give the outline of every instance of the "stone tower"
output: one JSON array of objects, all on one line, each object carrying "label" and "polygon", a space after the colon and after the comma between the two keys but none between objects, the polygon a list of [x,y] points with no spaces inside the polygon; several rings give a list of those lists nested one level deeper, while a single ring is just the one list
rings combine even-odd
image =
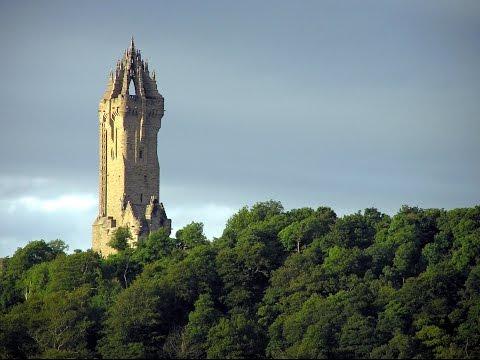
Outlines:
[{"label": "stone tower", "polygon": [[171,232],[171,220],[167,218],[163,204],[159,202],[159,165],[157,153],[157,137],[164,111],[164,99],[157,89],[155,74],[150,75],[147,62],[141,59],[140,51],[136,49],[132,38],[130,47],[126,50],[122,59],[117,62],[116,70],[110,73],[107,88],[99,104],[99,181],[99,213],[93,225],[93,250],[106,256],[116,251],[107,245],[113,231],[122,226],[128,226],[133,237],[133,242],[153,231],[165,226]]}]

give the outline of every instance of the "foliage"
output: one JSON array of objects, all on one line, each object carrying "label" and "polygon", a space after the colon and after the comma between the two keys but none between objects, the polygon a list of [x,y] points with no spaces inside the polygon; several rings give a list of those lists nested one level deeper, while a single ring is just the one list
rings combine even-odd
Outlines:
[{"label": "foliage", "polygon": [[114,231],[108,244],[108,245],[114,249],[121,251],[125,250],[129,246],[129,242],[132,238],[132,236],[129,228],[127,227],[119,227]]},{"label": "foliage", "polygon": [[339,217],[328,207],[285,210],[279,202],[266,201],[241,209],[229,219],[221,238],[209,242],[203,234],[203,223],[191,222],[171,237],[163,228],[132,245],[128,228],[118,228],[111,240],[117,252],[104,259],[92,251],[75,251],[67,256],[65,243],[59,241],[33,241],[10,256],[0,260],[0,358],[206,358],[479,358],[480,352],[480,206],[452,210],[426,209],[404,206],[392,217],[373,209]]},{"label": "foliage", "polygon": [[180,247],[185,250],[193,248],[193,247],[207,243],[207,239],[203,233],[203,223],[193,222],[176,232],[176,238]]},{"label": "foliage", "polygon": [[183,334],[183,342],[180,357],[185,358],[205,358],[208,347],[207,343],[209,331],[217,322],[221,316],[221,312],[216,308],[212,298],[208,292],[199,296],[198,300],[195,303],[195,310],[189,313],[188,321]]}]

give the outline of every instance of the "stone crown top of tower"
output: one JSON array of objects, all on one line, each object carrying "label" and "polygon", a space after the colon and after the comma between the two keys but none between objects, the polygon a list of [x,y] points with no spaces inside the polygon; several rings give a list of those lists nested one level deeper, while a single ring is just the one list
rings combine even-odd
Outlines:
[{"label": "stone crown top of tower", "polygon": [[130,83],[133,82],[135,90],[135,96],[145,99],[152,99],[163,98],[157,89],[156,79],[154,70],[151,76],[147,61],[142,59],[140,50],[135,48],[133,35],[131,41],[129,48],[125,50],[123,57],[117,62],[115,71],[110,72],[107,88],[103,96],[103,100],[116,98],[121,95],[125,96],[134,94],[129,94]]}]

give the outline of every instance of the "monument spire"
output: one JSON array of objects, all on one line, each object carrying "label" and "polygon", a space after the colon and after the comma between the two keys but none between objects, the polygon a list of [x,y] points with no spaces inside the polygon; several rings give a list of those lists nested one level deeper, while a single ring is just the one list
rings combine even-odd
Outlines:
[{"label": "monument spire", "polygon": [[109,84],[104,94],[103,100],[116,98],[121,94],[125,95],[129,94],[129,89],[132,82],[133,82],[135,89],[135,95],[143,99],[161,99],[162,97],[157,90],[156,77],[151,74],[147,61],[143,60],[141,54],[140,50],[135,47],[134,39],[132,36],[129,47],[125,49],[123,56],[117,61],[114,73],[113,81],[111,85]]},{"label": "monument spire", "polygon": [[131,38],[130,48],[131,52],[133,52],[135,48],[134,39],[133,34]]}]

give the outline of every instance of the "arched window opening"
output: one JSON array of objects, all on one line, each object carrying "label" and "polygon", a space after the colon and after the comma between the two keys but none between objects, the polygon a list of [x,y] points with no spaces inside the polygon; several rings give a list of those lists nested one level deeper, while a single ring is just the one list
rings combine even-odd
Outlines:
[{"label": "arched window opening", "polygon": [[133,79],[130,79],[129,87],[128,91],[130,96],[131,95],[136,95],[136,91],[135,86]]}]

